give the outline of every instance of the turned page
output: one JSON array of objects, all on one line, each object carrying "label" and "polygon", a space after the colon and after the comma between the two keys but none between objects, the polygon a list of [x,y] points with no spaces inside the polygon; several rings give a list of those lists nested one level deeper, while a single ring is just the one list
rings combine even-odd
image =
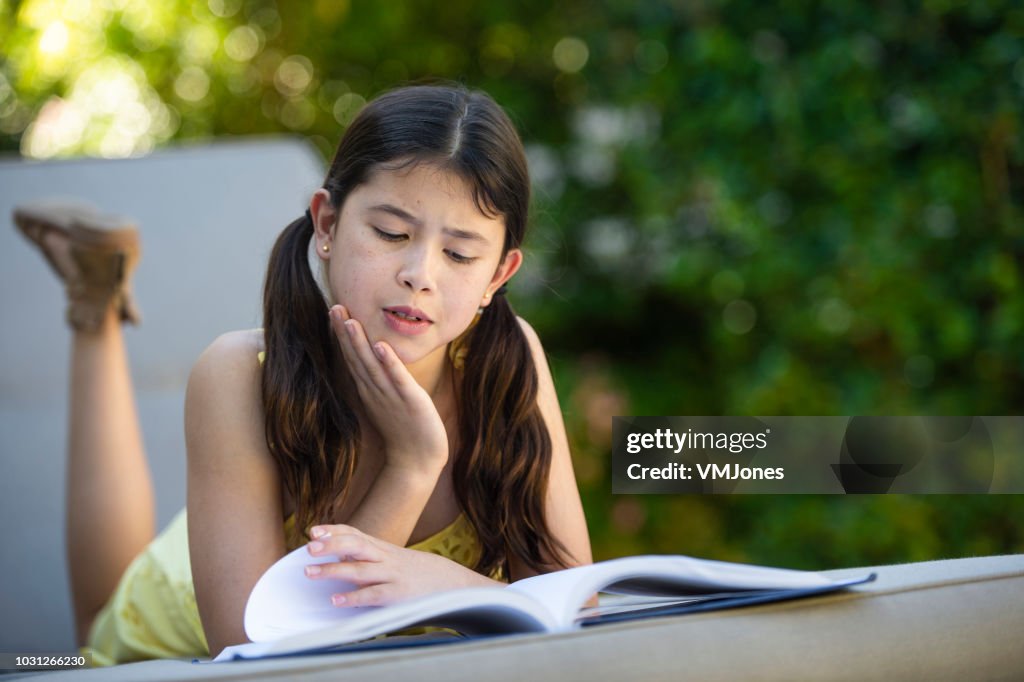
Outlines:
[{"label": "turned page", "polygon": [[527,594],[548,609],[561,629],[571,629],[578,613],[590,596],[600,591],[643,596],[688,596],[735,590],[761,590],[800,589],[829,586],[835,582],[816,573],[696,559],[690,557],[666,555],[626,557],[535,576],[511,584],[507,589]]}]

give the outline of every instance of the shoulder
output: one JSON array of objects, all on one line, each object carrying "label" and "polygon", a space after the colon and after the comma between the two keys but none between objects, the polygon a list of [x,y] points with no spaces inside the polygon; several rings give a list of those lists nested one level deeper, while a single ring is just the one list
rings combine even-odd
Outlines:
[{"label": "shoulder", "polygon": [[185,399],[185,429],[187,454],[190,462],[210,464],[227,462],[252,464],[256,460],[263,466],[271,460],[265,441],[260,362],[257,356],[263,346],[261,329],[224,333],[212,342],[197,359],[189,376]]},{"label": "shoulder", "polygon": [[531,352],[530,353],[537,371],[540,382],[541,393],[554,392],[550,369],[546,352],[543,346],[539,336],[535,330],[526,320],[521,317],[517,316],[517,320],[527,340]]},{"label": "shoulder", "polygon": [[186,437],[205,429],[215,428],[217,433],[230,428],[236,437],[239,429],[250,431],[258,429],[262,417],[260,380],[261,374],[258,354],[263,348],[262,329],[229,332],[217,337],[202,353],[196,361],[189,376],[185,402]]},{"label": "shoulder", "polygon": [[221,360],[240,356],[244,356],[254,360],[258,353],[264,350],[264,337],[262,329],[249,329],[226,332],[217,337],[204,351],[203,356],[214,356]]},{"label": "shoulder", "polygon": [[536,331],[525,319],[517,316],[517,320],[527,340],[533,362],[536,369],[539,382],[539,395],[542,408],[551,409],[551,398],[555,392],[551,373],[546,352]]},{"label": "shoulder", "polygon": [[192,369],[192,377],[197,379],[210,378],[223,378],[233,375],[253,373],[258,374],[259,362],[258,355],[264,350],[263,329],[253,329],[227,332],[219,336],[202,352]]},{"label": "shoulder", "polygon": [[544,357],[544,352],[542,344],[538,335],[534,329],[524,318],[517,316],[517,321],[526,338],[531,349],[532,353],[535,358]]}]

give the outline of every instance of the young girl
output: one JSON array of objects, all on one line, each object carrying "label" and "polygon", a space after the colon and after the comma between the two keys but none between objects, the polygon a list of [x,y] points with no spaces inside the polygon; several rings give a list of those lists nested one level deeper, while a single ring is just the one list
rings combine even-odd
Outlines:
[{"label": "young girl", "polygon": [[[343,136],[322,188],[314,192],[305,215],[283,229],[271,254],[264,290],[264,328],[221,335],[198,359],[189,378],[185,409],[188,468],[187,520],[184,511],[154,540],[152,497],[119,322],[138,320],[127,281],[138,254],[137,232],[80,209],[23,209],[15,220],[67,284],[73,340],[68,488],[68,553],[78,640],[98,664],[162,657],[215,655],[226,645],[244,642],[243,613],[248,594],[261,574],[286,552],[307,542],[310,555],[336,555],[341,561],[306,570],[310,580],[345,579],[357,588],[332,598],[339,607],[380,605],[441,589],[497,583],[591,561],[589,542],[555,390],[537,334],[510,309],[504,287],[521,266],[530,185],[522,145],[507,115],[485,94],[456,88],[419,86],[389,91],[366,106]],[[319,273],[310,270],[309,249],[316,253]]]}]

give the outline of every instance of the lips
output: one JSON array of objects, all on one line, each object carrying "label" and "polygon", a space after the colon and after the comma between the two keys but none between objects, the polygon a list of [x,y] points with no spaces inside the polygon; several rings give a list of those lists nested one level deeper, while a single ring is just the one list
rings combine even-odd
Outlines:
[{"label": "lips", "polygon": [[424,312],[418,309],[406,306],[385,307],[385,312],[390,313],[396,317],[407,321],[431,323],[433,322]]},{"label": "lips", "polygon": [[433,323],[423,312],[417,309],[403,306],[382,309],[382,316],[387,327],[399,335],[412,337],[426,333],[431,327]]}]

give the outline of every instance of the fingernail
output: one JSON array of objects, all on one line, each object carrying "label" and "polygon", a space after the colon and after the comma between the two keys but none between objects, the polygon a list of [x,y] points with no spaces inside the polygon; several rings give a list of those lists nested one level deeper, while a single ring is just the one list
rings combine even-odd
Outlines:
[{"label": "fingernail", "polygon": [[378,343],[373,346],[374,350],[379,359],[382,361],[385,359],[385,351],[383,345]]},{"label": "fingernail", "polygon": [[314,541],[309,544],[309,548],[310,552],[318,552],[324,549],[324,544],[318,541]]},{"label": "fingernail", "polygon": [[326,531],[323,527],[315,527],[310,530],[312,537],[319,538],[325,535]]},{"label": "fingernail", "polygon": [[349,319],[344,322],[344,324],[350,334],[354,336],[355,334],[355,324],[354,320]]},{"label": "fingernail", "polygon": [[322,571],[321,567],[314,565],[306,566],[305,571],[307,576],[312,576],[319,575]]},{"label": "fingernail", "polygon": [[345,603],[346,599],[344,595],[337,594],[332,596],[332,603],[335,605],[340,605]]}]

